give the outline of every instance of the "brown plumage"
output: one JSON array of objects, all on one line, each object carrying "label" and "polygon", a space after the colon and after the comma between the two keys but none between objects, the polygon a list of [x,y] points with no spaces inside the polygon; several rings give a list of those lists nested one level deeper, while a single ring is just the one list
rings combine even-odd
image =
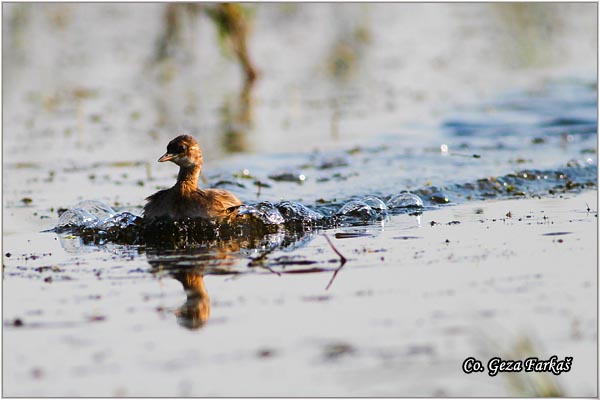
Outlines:
[{"label": "brown plumage", "polygon": [[198,180],[202,165],[202,153],[197,141],[189,135],[181,135],[172,140],[167,147],[167,152],[157,162],[171,161],[180,167],[177,182],[172,188],[162,190],[148,197],[143,213],[145,218],[167,217],[173,219],[179,219],[187,217],[216,218],[227,217],[234,208],[242,204],[238,198],[228,191],[219,189],[199,189]]}]

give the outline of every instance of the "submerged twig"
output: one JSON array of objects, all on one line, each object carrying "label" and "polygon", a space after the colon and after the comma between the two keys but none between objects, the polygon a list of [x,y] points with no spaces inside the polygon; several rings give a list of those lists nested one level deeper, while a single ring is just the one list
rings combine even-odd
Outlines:
[{"label": "submerged twig", "polygon": [[323,234],[323,235],[333,250],[340,258],[340,266],[335,270],[333,275],[325,289],[328,290],[332,284],[336,277],[338,273],[345,264],[347,261],[346,257],[343,256],[337,249],[326,234]]},{"label": "submerged twig", "polygon": [[[256,194],[257,198],[259,198],[261,193],[262,183],[260,180],[257,180],[256,183],[258,187],[257,196]],[[589,208],[588,206],[588,210],[589,212]]]},{"label": "submerged twig", "polygon": [[323,235],[333,250],[340,258],[341,265],[343,266],[347,261],[346,257],[343,256],[337,249],[333,244],[329,238],[326,234],[323,234]]},{"label": "submerged twig", "polygon": [[339,271],[343,266],[343,264],[335,270],[334,273],[325,289],[328,290],[332,284],[336,277]]}]

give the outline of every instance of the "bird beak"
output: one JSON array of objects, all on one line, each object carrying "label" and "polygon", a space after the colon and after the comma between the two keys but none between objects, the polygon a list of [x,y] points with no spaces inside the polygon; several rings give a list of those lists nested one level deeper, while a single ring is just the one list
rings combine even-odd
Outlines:
[{"label": "bird beak", "polygon": [[158,162],[164,162],[171,161],[177,157],[177,155],[175,154],[171,154],[167,152],[168,153],[166,153],[158,159]]}]

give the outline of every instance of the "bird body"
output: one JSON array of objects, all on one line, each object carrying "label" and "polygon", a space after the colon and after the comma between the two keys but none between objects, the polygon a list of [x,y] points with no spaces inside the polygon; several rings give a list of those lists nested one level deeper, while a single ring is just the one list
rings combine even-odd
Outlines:
[{"label": "bird body", "polygon": [[146,198],[147,202],[144,208],[144,218],[152,219],[163,217],[174,219],[181,219],[186,217],[211,219],[227,217],[233,208],[243,204],[236,196],[226,190],[218,189],[199,189],[198,180],[202,166],[202,152],[196,140],[188,135],[181,135],[172,140],[167,147],[167,152],[157,161],[162,162],[171,161],[180,166],[177,182],[173,187],[160,191]]}]

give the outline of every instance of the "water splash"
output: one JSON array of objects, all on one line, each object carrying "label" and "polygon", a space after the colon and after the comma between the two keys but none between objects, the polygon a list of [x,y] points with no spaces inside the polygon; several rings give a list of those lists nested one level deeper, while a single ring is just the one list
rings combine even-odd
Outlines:
[{"label": "water splash", "polygon": [[[66,232],[80,236],[85,242],[100,244],[111,242],[123,244],[148,244],[171,247],[181,247],[205,242],[209,240],[228,240],[234,238],[242,238],[258,245],[264,241],[265,236],[284,232],[283,237],[297,239],[316,229],[327,229],[344,226],[359,226],[384,220],[391,214],[422,212],[450,203],[455,204],[470,200],[503,197],[507,198],[575,192],[596,187],[597,165],[571,162],[559,170],[522,170],[502,176],[482,178],[472,182],[456,183],[440,187],[433,186],[383,197],[386,201],[379,197],[370,195],[337,203],[330,203],[312,208],[298,202],[286,201],[275,203],[268,201],[242,205],[224,222],[190,218],[177,221],[165,220],[146,221],[142,217],[126,212],[117,213],[109,206],[99,201],[84,201],[63,213],[53,231],[61,233]],[[283,243],[277,239],[278,247]]]},{"label": "water splash", "polygon": [[387,203],[387,207],[391,209],[416,208],[423,208],[423,202],[420,197],[416,195],[411,193],[405,192],[406,193],[401,193],[394,196],[389,199]]},{"label": "water splash", "polygon": [[272,202],[266,201],[252,205],[243,205],[239,207],[237,212],[238,218],[244,218],[247,216],[251,218],[255,218],[259,221],[266,225],[277,225],[284,224],[286,221],[277,208]]},{"label": "water splash", "polygon": [[91,226],[101,221],[114,215],[115,211],[109,206],[103,202],[92,200],[86,200],[77,204],[72,208],[66,211],[60,215],[59,220],[54,230],[68,229],[74,227]]}]

